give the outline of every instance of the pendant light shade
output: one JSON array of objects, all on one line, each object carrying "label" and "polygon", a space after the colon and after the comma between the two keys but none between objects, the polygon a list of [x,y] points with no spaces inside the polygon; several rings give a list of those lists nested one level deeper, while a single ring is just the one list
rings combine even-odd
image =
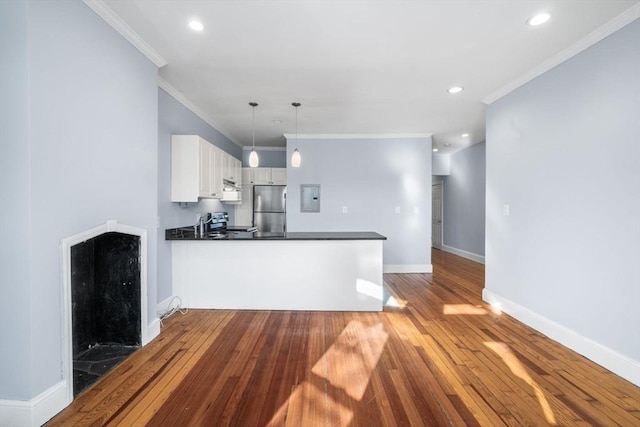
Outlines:
[{"label": "pendant light shade", "polygon": [[291,163],[293,167],[300,167],[301,162],[301,158],[299,150],[296,148],[292,154]]},{"label": "pendant light shade", "polygon": [[255,107],[259,105],[255,102],[250,102],[249,104],[252,108],[252,149],[249,156],[249,166],[253,168],[258,167],[259,163],[259,158],[257,153],[255,149]]},{"label": "pendant light shade", "polygon": [[[291,159],[291,166],[296,168],[301,166],[301,156],[299,151],[297,147],[293,153]],[[301,104],[297,102],[291,103],[293,104],[291,105],[295,107],[296,115],[295,121],[296,131],[296,145],[298,141],[298,108]]]},{"label": "pendant light shade", "polygon": [[256,153],[255,149],[252,149],[249,156],[249,166],[253,168],[258,167],[259,163],[259,160],[257,152]]}]

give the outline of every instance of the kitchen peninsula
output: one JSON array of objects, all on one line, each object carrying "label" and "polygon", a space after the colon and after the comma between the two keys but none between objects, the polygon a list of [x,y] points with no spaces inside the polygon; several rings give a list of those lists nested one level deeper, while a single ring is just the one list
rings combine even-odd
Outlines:
[{"label": "kitchen peninsula", "polygon": [[185,307],[215,309],[294,310],[341,311],[382,311],[383,299],[383,242],[387,238],[375,232],[315,232],[253,233],[246,232],[208,233],[201,237],[191,227],[166,229],[166,240],[171,240],[172,248],[173,294],[181,298]]}]

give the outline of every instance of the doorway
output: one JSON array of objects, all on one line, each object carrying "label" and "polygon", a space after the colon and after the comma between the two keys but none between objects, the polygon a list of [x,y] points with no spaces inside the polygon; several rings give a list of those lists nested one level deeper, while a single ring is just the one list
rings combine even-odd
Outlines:
[{"label": "doorway", "polygon": [[432,247],[439,249],[441,249],[443,244],[443,188],[442,181],[432,183]]}]

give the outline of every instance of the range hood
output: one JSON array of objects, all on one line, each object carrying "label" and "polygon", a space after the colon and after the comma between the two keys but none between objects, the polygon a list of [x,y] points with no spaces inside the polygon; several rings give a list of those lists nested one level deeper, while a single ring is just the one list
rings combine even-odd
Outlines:
[{"label": "range hood", "polygon": [[223,189],[226,190],[235,190],[239,191],[241,190],[240,186],[238,186],[236,182],[225,178],[223,180]]},{"label": "range hood", "polygon": [[222,195],[221,202],[233,204],[240,204],[242,201],[242,194],[241,190],[236,183],[227,179],[223,179],[223,190]]}]

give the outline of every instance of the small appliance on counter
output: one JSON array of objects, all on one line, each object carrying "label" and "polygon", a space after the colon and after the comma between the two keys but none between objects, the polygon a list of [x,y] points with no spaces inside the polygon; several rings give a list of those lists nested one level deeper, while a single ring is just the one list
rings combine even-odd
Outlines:
[{"label": "small appliance on counter", "polygon": [[205,218],[205,223],[208,219],[209,223],[209,232],[213,232],[226,233],[227,229],[227,225],[229,217],[227,212],[213,212],[209,214],[209,218]]},{"label": "small appliance on counter", "polygon": [[209,220],[209,233],[218,233],[222,234],[230,232],[255,232],[258,228],[251,226],[228,226],[229,216],[227,212],[213,212],[208,214],[208,218],[205,218],[205,221]]}]

